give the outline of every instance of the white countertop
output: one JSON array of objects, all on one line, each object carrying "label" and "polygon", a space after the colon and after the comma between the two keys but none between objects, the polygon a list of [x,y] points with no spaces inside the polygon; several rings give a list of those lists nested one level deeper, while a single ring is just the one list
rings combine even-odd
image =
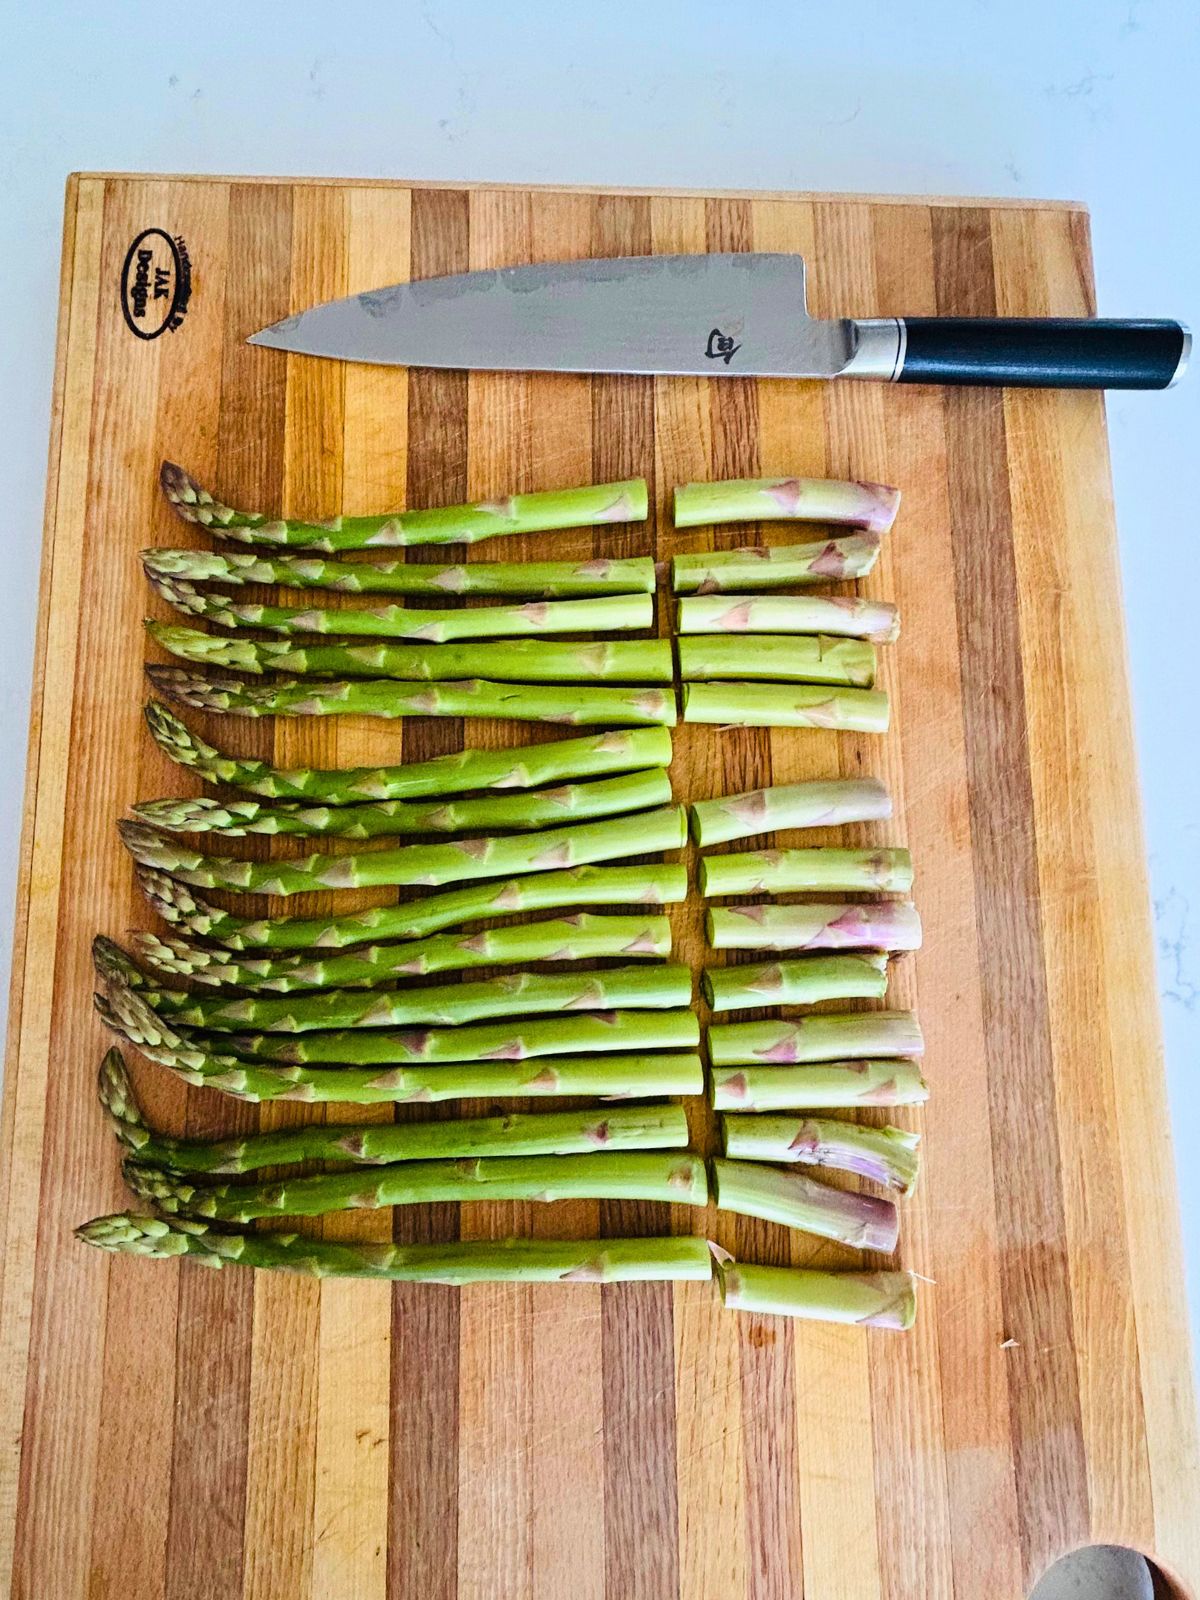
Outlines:
[{"label": "white countertop", "polygon": [[[0,327],[6,414],[0,433],[0,481],[4,492],[6,624],[0,636],[0,957],[8,967],[36,599],[64,178],[71,169],[378,176],[1074,198],[1090,205],[1101,313],[1174,317],[1200,325],[1200,124],[1193,99],[1200,76],[1200,11],[1193,0],[928,1],[907,6],[846,0],[841,5],[657,0],[579,8],[545,0],[498,4],[235,3],[212,0],[198,10],[130,0],[110,9],[49,0],[40,7],[9,8],[0,77]],[[1193,1329],[1200,1325],[1200,803],[1200,694],[1191,681],[1200,577],[1200,530],[1187,487],[1200,443],[1200,367],[1171,394],[1110,396],[1109,415],[1170,1084],[1188,1253]]]}]

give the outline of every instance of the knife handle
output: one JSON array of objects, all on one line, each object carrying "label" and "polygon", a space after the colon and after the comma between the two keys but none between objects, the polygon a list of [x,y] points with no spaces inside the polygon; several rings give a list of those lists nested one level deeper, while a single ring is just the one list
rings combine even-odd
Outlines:
[{"label": "knife handle", "polygon": [[896,381],[907,383],[1031,387],[1035,388],[1156,390],[1168,388],[1183,374],[1192,341],[1187,328],[1174,321],[1075,319],[907,318],[900,321],[901,339]]}]

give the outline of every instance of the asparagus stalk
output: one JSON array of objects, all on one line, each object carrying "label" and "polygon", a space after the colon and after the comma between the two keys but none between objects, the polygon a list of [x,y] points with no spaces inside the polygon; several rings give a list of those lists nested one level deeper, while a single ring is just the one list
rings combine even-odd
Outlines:
[{"label": "asparagus stalk", "polygon": [[272,1216],[317,1216],[348,1209],[374,1209],[438,1202],[518,1200],[545,1202],[573,1199],[630,1199],[702,1206],[708,1199],[704,1160],[685,1152],[616,1152],[579,1155],[477,1158],[392,1163],[367,1172],[324,1173],[249,1184],[196,1184],[128,1159],[123,1168],[132,1191],[166,1214],[178,1213],[240,1224]]},{"label": "asparagus stalk", "polygon": [[681,691],[683,722],[752,727],[811,727],[875,733],[886,733],[889,723],[889,700],[885,691],[798,684],[767,684],[747,682],[685,684]]},{"label": "asparagus stalk", "polygon": [[124,821],[117,823],[124,843],[137,862],[175,876],[195,886],[284,896],[309,890],[447,884],[466,880],[502,877],[515,872],[549,871],[625,856],[681,847],[686,839],[685,812],[680,805],[528,835],[507,835],[415,845],[341,856],[317,855],[290,861],[253,861],[203,855],[139,823]]},{"label": "asparagus stalk", "polygon": [[714,1111],[741,1110],[756,1112],[817,1109],[851,1109],[861,1106],[924,1104],[929,1091],[916,1062],[903,1059],[862,1059],[791,1067],[769,1066],[714,1067],[711,1076],[711,1101]]},{"label": "asparagus stalk", "polygon": [[776,786],[695,803],[690,808],[691,833],[698,845],[706,846],[789,828],[832,827],[850,823],[890,818],[893,804],[885,786],[875,778],[818,781]]},{"label": "asparagus stalk", "polygon": [[119,1140],[141,1165],[194,1174],[243,1174],[267,1167],[317,1160],[363,1166],[405,1161],[486,1156],[587,1153],[594,1150],[683,1149],[688,1141],[686,1112],[676,1105],[524,1113],[420,1123],[304,1124],[239,1138],[215,1140],[173,1138],[147,1126],[119,1050],[108,1051],[99,1071],[100,1099]]},{"label": "asparagus stalk", "polygon": [[755,893],[884,891],[906,893],[912,888],[913,871],[910,853],[905,849],[852,849],[812,848],[804,849],[758,851],[703,857],[698,865],[698,888],[704,897]]},{"label": "asparagus stalk", "polygon": [[469,749],[423,762],[376,768],[280,769],[260,760],[226,757],[191,732],[184,723],[158,701],[145,706],[146,722],[159,748],[174,761],[194,771],[209,782],[225,784],[272,799],[316,801],[332,805],[431,798],[476,789],[527,789],[577,779],[665,766],[671,762],[672,742],[669,729],[659,726],[618,730],[509,750]]},{"label": "asparagus stalk", "polygon": [[[335,1029],[449,1026],[501,1017],[531,1016],[551,1012],[606,1011],[627,1007],[668,1010],[691,1003],[691,972],[687,966],[675,965],[631,966],[581,973],[516,972],[492,979],[395,990],[324,989],[291,996],[197,996],[187,991],[161,989],[142,983],[141,994],[153,1008],[180,1025],[219,1031],[250,1029],[289,1034]],[[96,966],[103,979],[113,975],[96,941]]]},{"label": "asparagus stalk", "polygon": [[906,1011],[868,1011],[855,1013],[810,1015],[797,1020],[712,1025],[708,1031],[710,1058],[714,1067],[775,1064],[784,1065],[892,1056],[920,1057],[925,1047],[916,1016]]},{"label": "asparagus stalk", "polygon": [[805,956],[799,960],[703,969],[702,992],[714,1012],[783,1005],[807,1005],[835,999],[883,998],[887,987],[887,956],[881,953],[864,952],[851,954]]},{"label": "asparagus stalk", "polygon": [[[339,1064],[339,1070],[325,1076],[344,1087],[377,1088],[376,1101],[432,1097],[412,1094],[412,1073],[363,1074],[360,1082],[348,1070],[349,1066],[438,1066],[468,1062],[520,1062],[531,1058],[663,1050],[690,1051],[699,1043],[699,1026],[692,1011],[623,1011],[536,1018],[514,1023],[492,1023],[399,1032],[364,1029],[291,1037],[284,1035],[182,1035],[171,1020],[155,1012],[135,990],[117,979],[108,981],[107,998],[97,997],[97,1008],[105,1023],[153,1058],[234,1093],[239,1092],[237,1072],[250,1073],[258,1061],[278,1062],[290,1068]],[[290,1098],[357,1100],[356,1094],[303,1092]],[[307,1074],[289,1070],[280,1076],[301,1088],[311,1088]],[[541,1093],[594,1092],[554,1088],[552,1083]],[[602,1060],[594,1067],[603,1082],[606,1069]],[[643,1092],[656,1095],[675,1091],[658,1087]],[[478,1091],[463,1089],[460,1097],[474,1097]],[[276,1098],[268,1093],[246,1097]]]},{"label": "asparagus stalk", "polygon": [[820,1166],[847,1171],[910,1196],[917,1181],[919,1135],[892,1126],[870,1127],[827,1118],[734,1114],[721,1117],[723,1145],[726,1156],[748,1160]]},{"label": "asparagus stalk", "polygon": [[[652,557],[589,559],[585,561],[472,563],[443,566],[407,562],[401,558],[378,561],[336,561],[313,555],[269,555],[247,551],[221,551],[153,548],[140,553],[149,578],[239,585],[272,584],[299,589],[320,589],[346,593],[383,593],[426,596],[453,595],[491,596],[512,595],[544,598],[654,592],[655,568]],[[858,535],[829,545],[869,539],[869,535]],[[826,567],[835,564],[832,552],[823,559]],[[848,565],[862,558],[847,552]],[[829,576],[855,576],[850,571]]]},{"label": "asparagus stalk", "polygon": [[139,951],[156,971],[182,976],[203,985],[282,993],[315,988],[378,986],[399,977],[516,962],[578,960],[598,957],[657,958],[670,955],[671,929],[668,917],[593,916],[576,914],[525,925],[504,927],[468,935],[451,934],[395,945],[366,946],[348,952],[304,953],[272,959],[256,959],[151,934],[136,935]]},{"label": "asparagus stalk", "polygon": [[153,578],[150,585],[161,598],[186,615],[201,617],[232,629],[261,628],[284,633],[343,635],[412,640],[434,643],[459,640],[639,630],[653,626],[653,596],[644,594],[557,601],[533,601],[514,605],[425,610],[390,603],[333,609],[313,607],[284,607],[254,602],[236,602],[224,594],[205,592],[181,580]]},{"label": "asparagus stalk", "polygon": [[671,562],[673,590],[678,594],[755,591],[849,580],[864,576],[873,569],[882,543],[881,534],[865,530],[836,537],[795,545],[745,547],[724,551],[708,551],[676,555]]},{"label": "asparagus stalk", "polygon": [[723,1304],[727,1309],[898,1330],[911,1329],[916,1317],[916,1283],[913,1274],[902,1271],[857,1273],[744,1265],[736,1262],[718,1262],[715,1270]]},{"label": "asparagus stalk", "polygon": [[718,1158],[712,1162],[713,1196],[718,1209],[758,1218],[859,1248],[891,1253],[898,1238],[898,1212],[893,1201],[833,1188],[792,1169]]},{"label": "asparagus stalk", "polygon": [[644,478],[571,489],[524,494],[459,506],[364,517],[339,517],[323,522],[270,519],[262,513],[236,510],[218,501],[179,466],[164,460],[160,472],[160,484],[165,497],[184,521],[205,527],[221,537],[253,545],[302,548],[324,552],[456,543],[472,544],[495,536],[644,520],[647,514],[647,490]]},{"label": "asparagus stalk", "polygon": [[804,595],[739,596],[720,594],[687,596],[677,602],[677,632],[682,635],[739,633],[746,634],[788,634],[845,636],[880,643],[893,642],[899,635],[899,616],[894,604],[855,597]]},{"label": "asparagus stalk", "polygon": [[166,922],[239,951],[337,949],[355,946],[373,939],[413,939],[480,918],[563,907],[627,904],[657,906],[684,901],[687,891],[687,873],[684,864],[627,867],[586,866],[478,884],[397,904],[391,904],[333,917],[254,919],[229,913],[193,895],[187,885],[148,867],[137,868],[137,882],[153,907]]},{"label": "asparagus stalk", "polygon": [[675,527],[727,522],[782,520],[804,520],[861,527],[884,534],[894,521],[900,502],[900,490],[873,482],[798,478],[762,478],[686,484],[675,488]]},{"label": "asparagus stalk", "polygon": [[920,917],[911,902],[882,902],[860,903],[837,901],[779,905],[766,903],[710,908],[705,915],[708,944],[714,949],[777,950],[874,949],[896,952],[918,949],[921,943]]},{"label": "asparagus stalk", "polygon": [[281,678],[269,684],[251,684],[219,673],[205,676],[170,667],[147,665],[145,674],[157,690],[175,701],[198,709],[253,717],[355,715],[394,719],[408,716],[481,717],[585,726],[676,725],[676,705],[671,689],[652,687],[578,687],[516,684],[475,679],[413,686],[386,679],[335,680]]},{"label": "asparagus stalk", "polygon": [[361,839],[429,833],[464,833],[482,829],[510,828],[532,830],[575,819],[596,819],[660,806],[671,802],[671,784],[664,768],[545,790],[420,803],[392,801],[335,807],[286,805],[270,806],[257,799],[220,800],[194,797],[139,803],[132,808],[139,821],[170,832],[213,833],[227,838],[254,835],[322,836]]},{"label": "asparagus stalk", "polygon": [[408,1245],[333,1242],[287,1233],[229,1233],[195,1220],[151,1218],[127,1213],[96,1218],[75,1230],[80,1241],[116,1253],[163,1259],[188,1256],[208,1267],[245,1266],[296,1272],[315,1278],[341,1277],[463,1285],[494,1282],[612,1282],[708,1280],[712,1268],[706,1240],[688,1237],[565,1241],[537,1238]]},{"label": "asparagus stalk", "polygon": [[[494,680],[558,684],[600,682],[669,684],[674,680],[670,641],[586,641],[573,640],[512,639],[501,648],[491,641],[461,644],[347,644],[339,642],[302,643],[291,640],[249,640],[239,635],[221,636],[147,619],[145,625],[149,636],[172,655],[194,663],[256,674],[284,672],[306,675],[364,676],[405,681],[456,681],[489,674]],[[843,646],[866,650],[872,648],[854,641],[839,641]]]},{"label": "asparagus stalk", "polygon": [[825,635],[811,636],[765,635],[742,637],[735,635],[685,635],[678,640],[679,674],[684,681],[738,679],[834,684],[870,688],[875,682],[877,661],[874,646],[862,640]]}]

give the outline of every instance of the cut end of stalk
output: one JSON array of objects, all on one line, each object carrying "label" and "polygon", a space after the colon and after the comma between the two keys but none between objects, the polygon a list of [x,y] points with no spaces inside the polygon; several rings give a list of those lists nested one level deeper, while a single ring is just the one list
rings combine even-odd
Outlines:
[{"label": "cut end of stalk", "polygon": [[754,1266],[717,1258],[714,1267],[722,1303],[725,1309],[904,1331],[913,1327],[916,1315],[916,1284],[914,1274],[902,1271],[862,1273]]}]

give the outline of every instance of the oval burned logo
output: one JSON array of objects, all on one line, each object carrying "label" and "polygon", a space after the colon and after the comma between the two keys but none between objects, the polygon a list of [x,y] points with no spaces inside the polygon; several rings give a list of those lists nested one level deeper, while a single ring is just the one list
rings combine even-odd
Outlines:
[{"label": "oval burned logo", "polygon": [[169,329],[174,331],[183,321],[191,291],[191,268],[186,246],[181,238],[173,238],[160,228],[151,227],[139,234],[130,245],[121,270],[119,288],[122,309],[126,325],[139,339],[153,340]]}]

